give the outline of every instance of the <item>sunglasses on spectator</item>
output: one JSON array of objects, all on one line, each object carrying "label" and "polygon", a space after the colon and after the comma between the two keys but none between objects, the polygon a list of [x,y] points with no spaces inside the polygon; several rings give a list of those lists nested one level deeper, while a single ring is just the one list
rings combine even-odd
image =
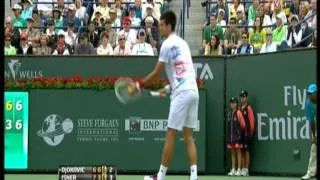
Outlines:
[{"label": "sunglasses on spectator", "polygon": [[273,36],[272,35],[271,33],[269,33],[265,35],[269,36]]},{"label": "sunglasses on spectator", "polygon": [[245,36],[243,36],[242,39],[247,39],[247,37]]},{"label": "sunglasses on spectator", "polygon": [[119,41],[124,40],[126,39],[124,38],[119,38]]}]

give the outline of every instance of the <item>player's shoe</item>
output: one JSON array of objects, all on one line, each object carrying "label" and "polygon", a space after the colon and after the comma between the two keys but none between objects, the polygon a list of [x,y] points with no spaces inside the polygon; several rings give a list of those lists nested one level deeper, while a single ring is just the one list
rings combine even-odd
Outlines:
[{"label": "player's shoe", "polygon": [[228,174],[228,176],[234,176],[236,172],[235,173],[235,169],[231,169],[231,170]]},{"label": "player's shoe", "polygon": [[157,175],[152,175],[150,176],[144,176],[144,180],[157,180]]},{"label": "player's shoe", "polygon": [[307,173],[307,174],[302,177],[301,176],[301,180],[308,180],[313,178],[314,176],[311,175]]},{"label": "player's shoe", "polygon": [[241,172],[240,168],[236,171],[235,176],[241,176]]}]

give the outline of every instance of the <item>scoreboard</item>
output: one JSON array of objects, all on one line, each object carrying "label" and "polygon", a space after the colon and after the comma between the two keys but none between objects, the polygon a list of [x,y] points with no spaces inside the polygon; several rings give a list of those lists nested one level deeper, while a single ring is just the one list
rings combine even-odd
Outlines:
[{"label": "scoreboard", "polygon": [[97,166],[60,166],[58,170],[58,179],[61,180],[116,180],[117,178],[117,171],[116,166],[104,165],[101,165]]},{"label": "scoreboard", "polygon": [[6,91],[4,101],[4,112],[5,140],[5,169],[28,169],[28,128],[29,106],[29,92],[24,92]]}]

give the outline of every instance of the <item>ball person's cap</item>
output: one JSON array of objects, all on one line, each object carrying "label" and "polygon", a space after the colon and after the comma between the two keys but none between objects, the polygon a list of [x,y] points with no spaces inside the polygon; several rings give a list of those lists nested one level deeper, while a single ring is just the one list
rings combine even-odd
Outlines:
[{"label": "ball person's cap", "polygon": [[242,90],[240,93],[240,97],[248,97],[248,92],[246,90]]},{"label": "ball person's cap", "polygon": [[317,92],[317,88],[316,84],[310,84],[307,89],[307,93],[312,94],[316,93]]},{"label": "ball person's cap", "polygon": [[238,103],[238,101],[236,97],[231,97],[230,101],[228,102],[233,103]]}]

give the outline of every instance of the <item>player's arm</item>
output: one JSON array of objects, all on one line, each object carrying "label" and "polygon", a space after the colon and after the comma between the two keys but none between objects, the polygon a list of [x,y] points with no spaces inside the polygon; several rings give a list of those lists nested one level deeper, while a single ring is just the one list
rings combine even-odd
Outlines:
[{"label": "player's arm", "polygon": [[307,101],[306,104],[306,116],[307,120],[309,123],[312,135],[312,139],[316,137],[316,126],[314,118],[315,118],[314,115],[313,108],[312,110],[312,105],[310,101]]}]

